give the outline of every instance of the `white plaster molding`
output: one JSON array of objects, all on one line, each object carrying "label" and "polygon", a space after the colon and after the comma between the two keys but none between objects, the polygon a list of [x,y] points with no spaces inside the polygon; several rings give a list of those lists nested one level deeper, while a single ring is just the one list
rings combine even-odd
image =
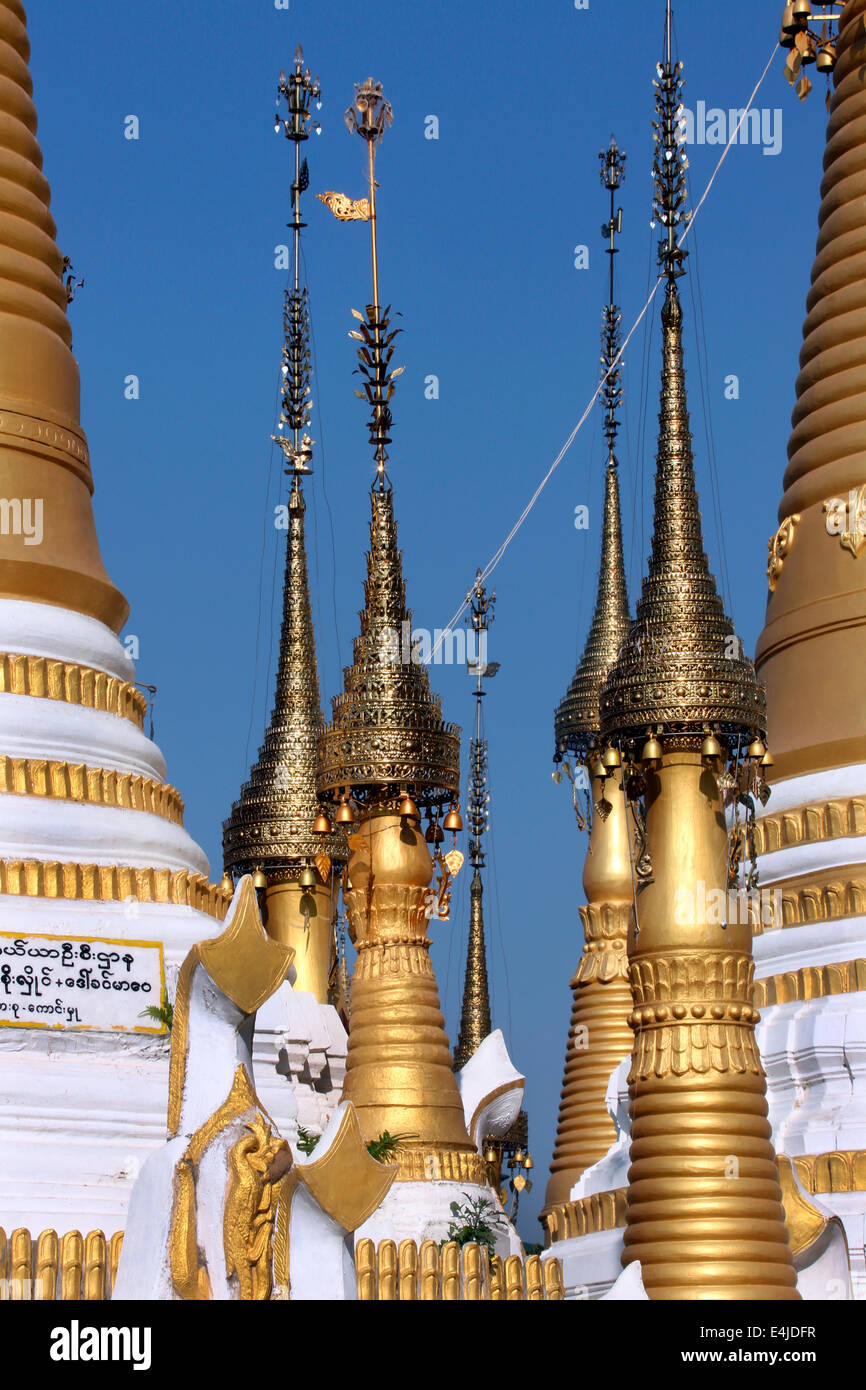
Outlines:
[{"label": "white plaster molding", "polygon": [[754,938],[753,947],[757,979],[808,967],[844,961],[866,956],[866,917],[861,916],[766,930]]},{"label": "white plaster molding", "polygon": [[580,1237],[574,1237],[555,1243],[541,1255],[542,1261],[554,1257],[561,1261],[565,1301],[599,1300],[609,1291],[623,1273],[621,1257],[624,1248],[623,1229],[617,1228]]},{"label": "white plaster molding", "polygon": [[847,766],[787,779],[772,784],[770,801],[758,814],[758,819],[771,816],[795,808],[856,796],[866,795],[866,764],[853,764]]},{"label": "white plaster molding", "polygon": [[183,827],[149,812],[36,797],[0,794],[0,859],[38,860],[190,870],[207,876],[209,872],[208,858]]},{"label": "white plaster molding", "polygon": [[54,605],[4,598],[0,602],[0,651],[43,656],[58,660],[94,667],[129,682],[135,681],[135,667],[115,633],[96,619]]},{"label": "white plaster molding", "polygon": [[513,1066],[501,1030],[497,1029],[486,1036],[472,1056],[457,1074],[457,1080],[463,1104],[465,1121],[471,1139],[480,1153],[486,1135],[504,1135],[515,1121],[523,1103],[525,1079]]},{"label": "white plaster molding", "polygon": [[0,753],[10,757],[25,757],[70,762],[134,773],[162,782],[166,780],[166,764],[160,749],[132,721],[108,712],[48,698],[4,693],[0,699]]},{"label": "white plaster molding", "polygon": [[585,1170],[570,1192],[570,1200],[574,1201],[596,1193],[610,1191],[626,1186],[629,1163],[630,1129],[628,1078],[631,1065],[631,1054],[628,1054],[611,1074],[605,1097],[605,1104],[615,1128],[617,1137],[604,1157]]},{"label": "white plaster molding", "polygon": [[866,836],[854,836],[797,845],[765,853],[759,856],[760,883],[762,888],[769,887],[775,882],[838,867],[857,866],[866,863]]},{"label": "white plaster molding", "polygon": [[649,1301],[643,1282],[641,1265],[639,1261],[632,1261],[625,1268],[608,1292],[602,1296],[601,1301]]},{"label": "white plaster molding", "polygon": [[[866,1147],[866,992],[860,992],[765,1008],[757,1030],[759,1050],[767,1072],[770,1117],[777,1149],[790,1156]],[[860,1196],[866,1210],[866,1193]]]}]

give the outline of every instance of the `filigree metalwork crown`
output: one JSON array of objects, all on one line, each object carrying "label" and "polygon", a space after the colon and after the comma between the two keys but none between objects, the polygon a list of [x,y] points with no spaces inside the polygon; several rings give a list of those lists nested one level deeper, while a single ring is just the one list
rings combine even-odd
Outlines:
[{"label": "filigree metalwork crown", "polygon": [[385,480],[377,480],[371,490],[371,537],[360,632],[354,643],[353,664],[344,671],[344,691],[333,699],[333,718],[320,737],[316,785],[320,794],[338,793],[348,786],[360,801],[388,801],[403,787],[430,805],[449,802],[460,792],[459,730],[442,720],[440,699],[430,689],[427,667],[420,662],[408,639],[413,614],[407,609],[391,487]]}]

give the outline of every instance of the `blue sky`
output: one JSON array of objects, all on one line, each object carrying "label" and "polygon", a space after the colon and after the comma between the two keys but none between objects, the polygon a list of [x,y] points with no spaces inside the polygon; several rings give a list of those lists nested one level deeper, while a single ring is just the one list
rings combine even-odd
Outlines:
[{"label": "blue sky", "polygon": [[[286,12],[269,0],[191,0],[185,3],[31,0],[29,18],[39,130],[62,248],[87,283],[70,308],[96,486],[95,509],[107,570],[132,603],[127,631],[140,639],[139,680],[158,686],[155,734],[187,805],[186,822],[220,876],[221,825],[254,757],[267,715],[279,613],[279,534],[271,523],[282,483],[272,447],[285,273],[274,268],[274,247],[287,239],[290,146],[272,131],[276,80],[300,41],[323,86],[322,136],[310,140],[305,255],[315,337],[316,473],[308,492],[308,537],[323,702],[339,690],[361,604],[371,463],[362,404],[355,399],[350,311],[370,296],[367,229],[336,223],[311,194],[328,188],[363,196],[365,148],[342,123],[356,81],[381,79],[396,114],[378,160],[382,300],[403,313],[391,467],[410,604],[419,626],[445,626],[473,578],[501,543],[583,411],[597,381],[600,314],[606,291],[598,153],[614,131],[628,158],[617,294],[628,326],[645,301],[655,236],[650,230],[652,77],[662,41],[662,2],[542,0],[538,4],[292,2]],[[552,783],[552,712],[570,680],[590,620],[598,553],[603,460],[599,410],[595,410],[496,571],[497,611],[488,653],[503,664],[486,705],[492,796],[487,916],[495,1017],[526,1080],[536,1187],[522,1203],[524,1236],[535,1240],[554,1131],[570,1003],[569,981],[581,947],[578,909],[583,853],[566,790]],[[775,529],[816,223],[825,118],[823,80],[802,107],[783,79],[780,53],[757,98],[778,153],[754,144],[733,148],[697,221],[684,295],[690,404],[707,548],[739,632],[751,652],[764,619],[766,539]],[[743,107],[772,51],[781,6],[774,1],[752,9],[738,36],[709,5],[677,6],[676,25],[689,109]],[[619,448],[630,590],[636,597],[649,543],[659,361],[658,313],[635,337],[625,365],[625,420]],[[451,1036],[456,1035],[468,899],[466,882],[456,888],[452,924],[437,927],[434,958]],[[469,729],[473,706],[466,672],[442,665],[432,675],[449,718]],[[689,150],[695,202],[722,149],[697,143]],[[707,439],[714,441],[723,535],[715,526]],[[123,398],[128,374],[141,378],[140,400]],[[124,139],[124,118],[139,116],[140,139]],[[574,529],[577,505],[590,506],[590,529]],[[426,116],[439,116],[439,140],[424,139]],[[574,269],[577,245],[589,245],[589,269]],[[439,400],[425,400],[425,377],[439,377]],[[729,375],[739,378],[739,399],[724,398]]]}]

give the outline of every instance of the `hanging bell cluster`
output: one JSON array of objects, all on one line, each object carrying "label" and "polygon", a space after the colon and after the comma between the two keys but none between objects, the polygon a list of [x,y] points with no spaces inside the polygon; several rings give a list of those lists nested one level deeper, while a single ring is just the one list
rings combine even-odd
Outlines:
[{"label": "hanging bell cluster", "polygon": [[[829,76],[836,66],[837,56],[836,44],[831,30],[837,16],[814,15],[810,0],[795,0],[784,7],[779,38],[780,46],[790,50],[785,67],[785,75],[802,100],[812,87],[810,81],[802,72],[802,68],[814,64],[818,72]],[[821,22],[821,32],[817,34],[812,26],[816,19]]]},{"label": "hanging bell cluster", "polygon": [[425,840],[428,845],[438,846],[444,841],[445,837],[444,831],[435,818],[431,818],[427,827],[425,835]]},{"label": "hanging bell cluster", "polygon": [[409,821],[416,821],[420,825],[421,817],[421,813],[416,803],[410,795],[405,790],[400,793],[399,814],[402,820]]}]

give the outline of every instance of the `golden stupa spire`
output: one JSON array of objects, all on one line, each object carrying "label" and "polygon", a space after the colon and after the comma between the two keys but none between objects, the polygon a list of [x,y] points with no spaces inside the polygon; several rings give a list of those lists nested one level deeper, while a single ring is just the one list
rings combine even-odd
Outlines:
[{"label": "golden stupa spire", "polygon": [[[359,825],[351,840],[344,896],[351,936],[358,952],[351,985],[351,1015],[344,1097],[355,1102],[365,1139],[385,1131],[413,1136],[399,1151],[400,1179],[484,1182],[484,1161],[469,1140],[429,953],[428,924],[447,913],[450,867],[439,847],[442,832],[463,827],[454,803],[459,791],[459,731],[442,720],[439,700],[430,690],[427,670],[411,643],[411,614],[406,605],[391,486],[386,474],[395,370],[388,311],[379,308],[375,204],[375,151],[392,113],[380,86],[369,79],[357,89],[346,123],[368,143],[369,201],[366,205],[373,251],[373,300],[352,336],[360,342],[359,359],[365,397],[371,408],[370,436],[376,462],[364,608],[352,666],[345,671],[344,692],[333,700],[333,720],[321,736],[317,782],[320,794],[340,797],[337,823],[351,824],[359,807]],[[434,866],[427,843],[434,845],[439,890],[430,890]],[[342,195],[326,195],[337,216],[343,206]],[[421,829],[421,806],[428,812],[427,838]]]},{"label": "golden stupa spire", "polygon": [[488,807],[489,799],[487,777],[488,746],[482,730],[482,702],[485,694],[484,681],[498,674],[499,663],[488,663],[486,657],[487,633],[493,618],[495,592],[488,596],[479,569],[474,587],[467,596],[471,611],[475,643],[470,669],[476,678],[476,712],[475,735],[470,744],[470,781],[467,802],[467,817],[470,831],[469,858],[472,869],[467,955],[458,1039],[454,1054],[454,1071],[461,1069],[492,1030],[483,911],[483,884],[481,871],[485,864],[483,838],[488,826]]},{"label": "golden stupa spire", "polygon": [[3,192],[0,208],[0,376],[4,385],[0,401],[0,473],[3,497],[9,503],[9,521],[0,535],[0,596],[50,603],[93,616],[118,632],[128,613],[128,604],[106,575],[100,555],[91,502],[93,487],[87,442],[80,423],[79,369],[71,351],[71,333],[66,311],[72,277],[63,278],[68,266],[56,243],[56,226],[49,210],[50,188],[42,172],[42,154],[36,138],[37,121],[28,66],[30,51],[24,7],[16,0],[0,0],[0,176]]},{"label": "golden stupa spire", "polygon": [[305,547],[302,476],[311,473],[312,441],[307,433],[311,409],[308,293],[300,284],[301,194],[309,183],[306,160],[300,161],[300,146],[309,136],[312,100],[320,98],[318,79],[312,81],[299,46],[290,76],[280,73],[279,94],[288,104],[288,118],[277,117],[277,125],[293,143],[295,169],[292,191],[295,276],[285,296],[280,433],[273,437],[284,453],[292,481],[289,499],[282,623],[274,705],[258,759],[222,831],[226,873],[236,878],[248,873],[258,875],[263,894],[263,917],[269,934],[295,950],[296,989],[312,992],[322,1004],[327,1001],[329,979],[333,966],[333,874],[349,857],[343,832],[314,829],[319,809],[315,783],[318,738],[324,723],[321,709]]},{"label": "golden stupa spire", "polygon": [[601,364],[603,380],[601,399],[605,414],[604,430],[608,447],[600,561],[595,609],[584,651],[568,690],[555,713],[556,755],[558,762],[566,752],[582,757],[597,743],[600,730],[599,696],[604,682],[631,627],[624,562],[617,461],[615,451],[622,397],[621,374],[621,312],[614,300],[614,259],[618,251],[615,240],[622,227],[622,211],[615,208],[616,193],[624,181],[626,157],[612,136],[609,148],[600,154],[602,183],[610,197],[610,219],[602,234],[608,239],[609,271],[609,297],[603,312]]},{"label": "golden stupa spire", "polygon": [[[776,779],[866,762],[863,710],[866,705],[866,338],[862,321],[866,262],[866,77],[863,65],[863,32],[866,21],[866,0],[848,0],[839,16],[833,93],[827,129],[817,247],[808,297],[783,493],[778,512],[779,527],[769,544],[769,590],[765,626],[758,643],[756,661],[767,691]],[[832,65],[833,44],[818,51],[818,72]],[[796,64],[795,33],[782,34]]]},{"label": "golden stupa spire", "polygon": [[585,943],[572,983],[573,997],[556,1136],[542,1222],[550,1241],[568,1232],[567,1214],[559,1213],[584,1170],[601,1158],[616,1138],[605,1100],[610,1074],[631,1048],[632,1036],[627,1021],[631,1008],[626,943],[633,898],[629,859],[627,810],[618,768],[607,768],[599,754],[601,688],[631,627],[626,586],[615,444],[622,396],[620,356],[620,311],[614,300],[614,260],[623,219],[615,197],[624,180],[626,158],[612,137],[608,150],[601,152],[601,181],[610,198],[610,218],[602,232],[609,245],[609,295],[602,317],[602,401],[608,450],[600,564],[594,615],[581,662],[555,717],[556,762],[575,757],[577,770],[572,769],[575,794],[580,780],[589,790],[589,805],[594,811],[583,876],[586,905],[579,907]]},{"label": "golden stupa spire", "polygon": [[685,216],[685,159],[677,133],[683,68],[671,58],[671,8],[668,0],[666,57],[657,69],[655,184],[655,218],[665,228],[659,257],[666,283],[662,385],[652,552],[635,623],[602,696],[603,723],[611,764],[623,757],[625,789],[644,831],[633,847],[636,900],[628,947],[634,1008],[629,1020],[635,1036],[630,1076],[631,1156],[623,1263],[638,1260],[650,1299],[793,1299],[798,1297],[767,1113],[765,1077],[756,1046],[750,919],[740,897],[721,923],[706,905],[727,900],[737,835],[728,836],[724,804],[766,795],[761,773],[764,696],[726,618],[704,555],[682,366],[682,312],[676,285],[685,261],[678,230]]}]

